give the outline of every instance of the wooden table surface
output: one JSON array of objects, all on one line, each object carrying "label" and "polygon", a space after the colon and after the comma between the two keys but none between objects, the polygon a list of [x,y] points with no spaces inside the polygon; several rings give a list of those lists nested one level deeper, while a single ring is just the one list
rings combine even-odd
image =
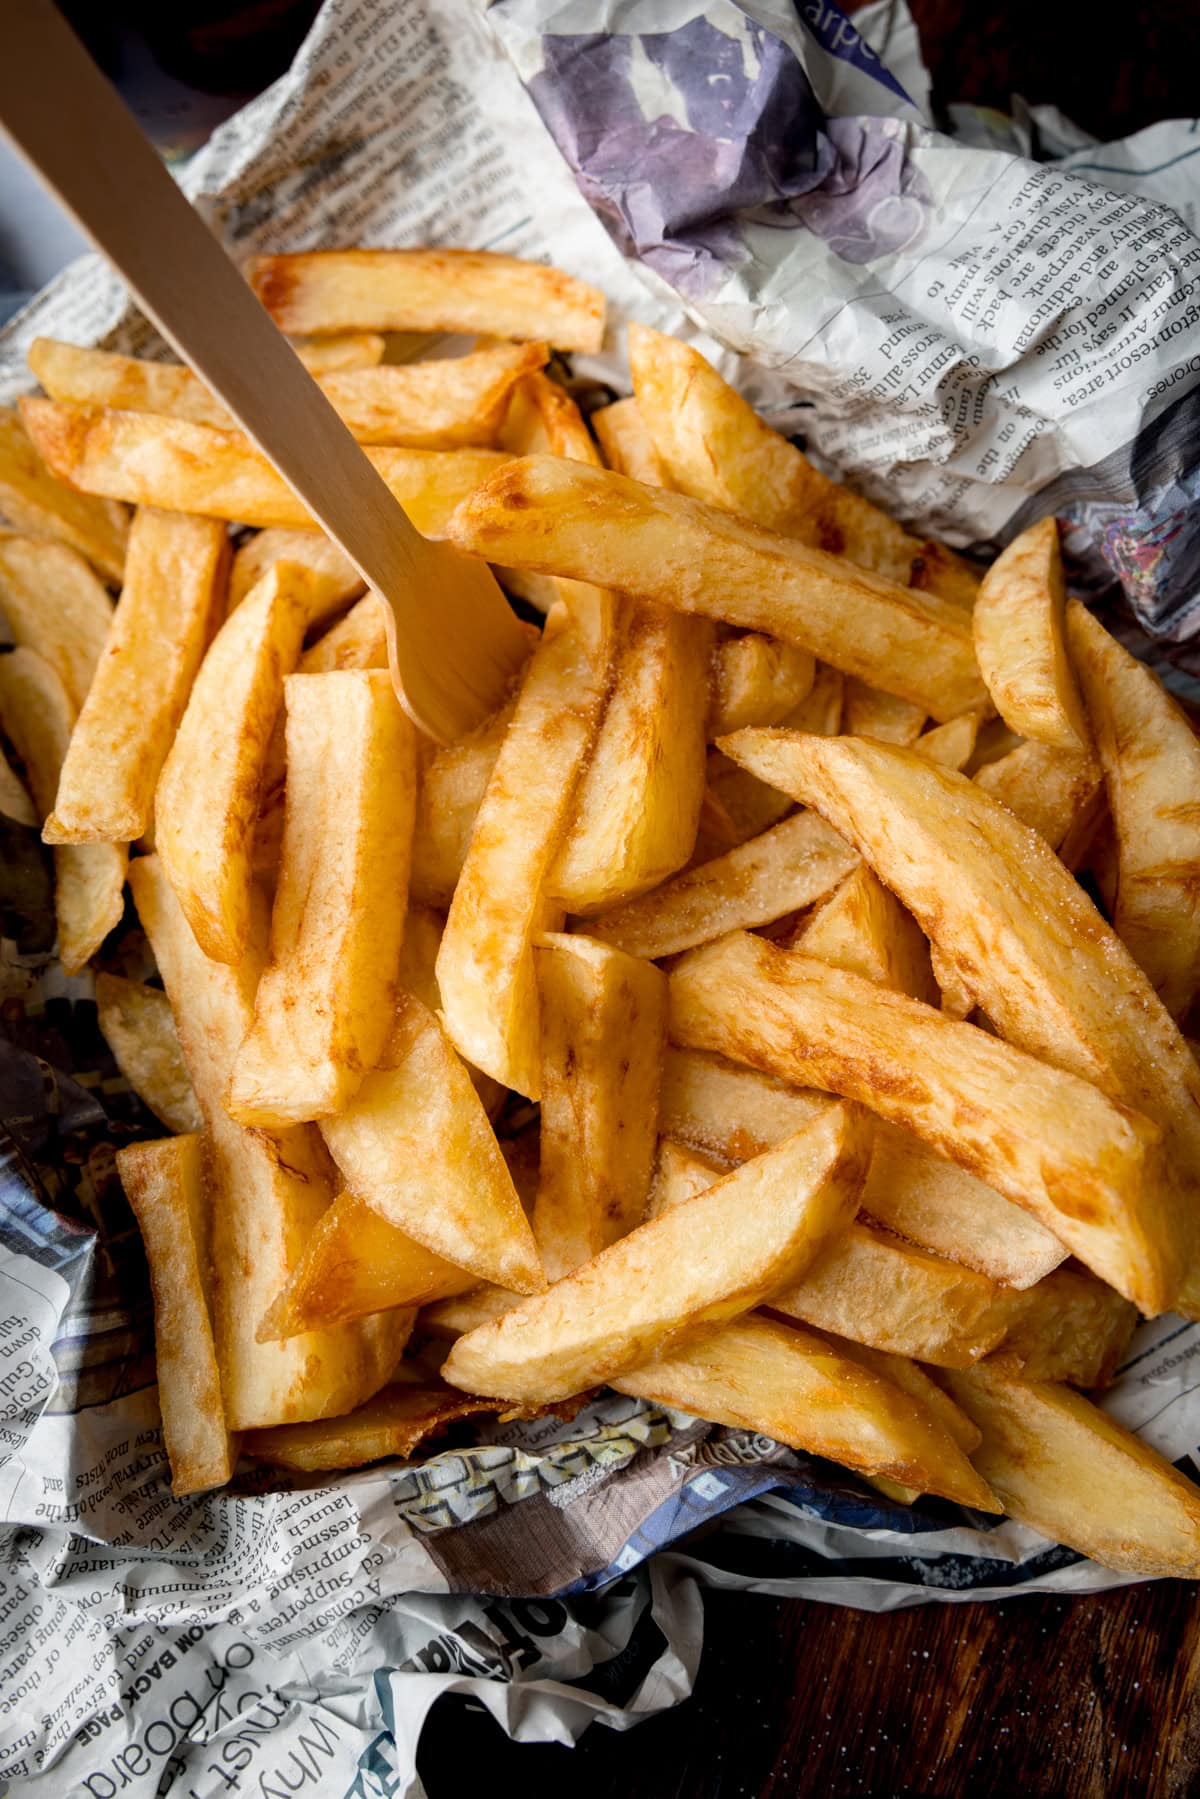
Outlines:
[{"label": "wooden table surface", "polygon": [[512,1745],[482,1711],[455,1700],[438,1702],[427,1723],[417,1762],[430,1799],[456,1799],[485,1770],[500,1792],[520,1789],[527,1799],[565,1792],[575,1799],[775,1799],[794,1794],[987,1799],[988,1795],[1045,1795],[1057,1799],[1174,1799],[1200,1791],[1200,1605],[1194,1585],[1158,1581],[1087,1599],[1019,1598],[997,1604],[938,1604],[878,1616],[800,1602],[726,1593],[707,1595],[705,1646],[695,1692],[688,1702],[623,1734],[593,1726],[575,1751],[554,1746]]}]

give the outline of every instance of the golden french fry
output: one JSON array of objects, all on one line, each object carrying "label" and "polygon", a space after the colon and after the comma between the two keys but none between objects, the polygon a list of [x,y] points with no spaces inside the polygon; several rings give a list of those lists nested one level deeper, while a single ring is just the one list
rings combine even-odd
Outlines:
[{"label": "golden french fry", "polygon": [[587,917],[656,886],[686,864],[695,842],[705,780],[705,719],[708,703],[711,626],[650,605],[630,605],[622,620],[611,689],[590,757],[576,789],[558,857],[547,879],[547,888],[571,912]]},{"label": "golden french fry", "polygon": [[94,677],[77,719],[63,767],[53,811],[43,832],[48,842],[134,842],[150,828],[157,783],[210,637],[223,610],[228,557],[228,534],[220,522],[139,508],[129,535],[124,585]]},{"label": "golden french fry", "polygon": [[864,498],[819,473],[800,450],[770,428],[697,351],[678,340],[631,321],[628,330],[629,357],[636,397],[657,451],[675,487],[878,572],[903,585],[925,586],[962,605],[970,606],[978,582],[965,562],[941,546],[921,542]]},{"label": "golden french fry", "polygon": [[1062,1267],[1019,1296],[1020,1305],[991,1361],[1003,1360],[1026,1381],[1052,1380],[1092,1389],[1107,1385],[1125,1352],[1137,1322],[1137,1310],[1109,1287],[1076,1267]]},{"label": "golden french fry", "polygon": [[206,1192],[202,1138],[191,1133],[161,1140],[130,1145],[116,1152],[117,1169],[145,1245],[154,1305],[157,1378],[163,1433],[176,1497],[227,1484],[238,1454],[226,1424],[204,1274],[208,1257],[209,1200]]},{"label": "golden french fry", "polygon": [[114,608],[107,591],[80,554],[60,542],[18,536],[0,537],[0,609],[16,642],[31,649],[57,671],[75,712],[82,708],[110,633]]},{"label": "golden french fry", "polygon": [[254,1021],[234,1062],[226,1108],[242,1124],[275,1127],[304,1122],[341,1110],[382,1055],[390,1033],[397,998],[400,951],[404,930],[416,779],[414,733],[385,671],[347,671],[285,678],[287,785],[282,857],[272,913],[269,955],[255,998]]},{"label": "golden french fry", "polygon": [[969,1456],[982,1440],[981,1432],[935,1380],[911,1359],[855,1343],[844,1346],[852,1357],[899,1387],[931,1411],[949,1436]]},{"label": "golden french fry", "polygon": [[471,1392],[540,1403],[570,1397],[642,1363],[651,1353],[668,1350],[689,1331],[737,1317],[808,1266],[824,1243],[846,1225],[853,1213],[866,1164],[867,1135],[858,1116],[840,1106],[688,1202],[637,1228],[541,1294],[457,1340],[442,1370],[444,1379]]},{"label": "golden french fry", "polygon": [[1111,1568],[1139,1575],[1196,1578],[1200,1573],[1200,1498],[1196,1485],[1072,1388],[1052,1383],[1029,1383],[986,1365],[944,1375],[952,1397],[982,1431],[982,1441],[972,1460],[1011,1517]]},{"label": "golden french fry", "polygon": [[571,797],[593,739],[606,690],[613,645],[612,607],[605,595],[596,594],[551,615],[523,678],[515,709],[476,817],[464,865],[451,904],[436,967],[446,1028],[452,1042],[474,1066],[533,1100],[540,1091],[540,1028],[533,953],[533,934],[549,924],[544,884],[566,826]]},{"label": "golden french fry", "polygon": [[1059,750],[1033,742],[1022,742],[1005,754],[985,764],[974,776],[976,784],[1040,834],[1054,850],[1062,845],[1073,823],[1082,817],[1101,788],[1101,767],[1092,754]]},{"label": "golden french fry", "polygon": [[644,1222],[656,1218],[676,1205],[686,1202],[705,1190],[729,1170],[727,1166],[682,1144],[665,1137],[659,1141],[654,1173],[644,1211]]},{"label": "golden french fry", "polygon": [[34,828],[39,822],[39,816],[31,798],[20,778],[12,768],[4,754],[0,750],[0,815],[15,823]]},{"label": "golden french fry", "polygon": [[925,709],[855,678],[849,678],[844,685],[843,730],[849,735],[870,737],[880,740],[912,746],[923,732],[926,716]]},{"label": "golden french fry", "polygon": [[384,605],[375,594],[366,594],[337,622],[329,626],[301,656],[297,670],[302,674],[315,674],[354,669],[386,669],[388,665]]},{"label": "golden french fry", "polygon": [[653,959],[706,942],[732,929],[768,923],[813,903],[831,891],[854,867],[858,858],[815,813],[800,812],[713,861],[688,870],[656,890],[615,909],[594,922],[594,935],[632,954]]},{"label": "golden french fry", "polygon": [[659,1084],[666,1034],[667,979],[656,967],[586,937],[550,934],[543,938],[535,951],[542,1020],[541,1172],[533,1219],[534,1234],[548,1279],[555,1280],[608,1246],[640,1222],[649,1188],[657,1134]]},{"label": "golden french fry", "polygon": [[288,529],[275,527],[258,531],[241,545],[234,556],[229,581],[228,610],[232,611],[246,599],[274,563],[281,561],[297,563],[324,578],[318,590],[311,626],[315,626],[364,592],[365,583],[342,550],[321,532],[309,529]]},{"label": "golden french fry", "polygon": [[[23,763],[37,813],[43,820],[52,808],[76,715],[59,674],[32,650],[22,647],[0,658],[0,723]],[[78,973],[121,919],[129,847],[108,843],[55,845],[55,903],[58,931],[58,957],[65,973]]]},{"label": "golden french fry", "polygon": [[[790,796],[761,782],[717,750],[708,752],[708,786],[734,825],[739,843],[770,828],[795,807]],[[812,691],[785,722],[788,728],[828,735],[838,734],[842,716],[845,679],[839,670],[818,663]]]},{"label": "golden french fry", "polygon": [[547,456],[533,456],[503,465],[466,497],[444,527],[444,534],[465,553],[540,573],[597,581],[641,599],[727,621],[799,645],[847,672],[901,695],[942,721],[988,700],[975,664],[968,616],[951,602],[893,585],[875,574],[682,495],[647,487],[624,476]]},{"label": "golden french fry", "polygon": [[411,875],[412,896],[422,904],[448,908],[463,870],[476,819],[516,707],[512,701],[466,737],[439,749],[423,761],[418,787]]},{"label": "golden french fry", "polygon": [[[24,425],[53,471],[85,494],[100,494],[134,503],[231,520],[253,526],[315,529],[313,520],[285,482],[242,434],[151,413],[95,409],[24,396],[20,404]],[[507,459],[501,452],[483,449],[442,451],[374,445],[364,451],[418,529],[427,535],[439,535],[458,503]]]},{"label": "golden french fry", "polygon": [[156,843],[161,862],[201,948],[210,959],[237,966],[245,953],[250,919],[251,851],[266,753],[282,700],[284,676],[297,662],[317,577],[298,565],[276,562],[250,598],[229,617],[214,640],[194,680],[187,706],[160,776],[155,797]]},{"label": "golden french fry", "polygon": [[349,1192],[342,1192],[320,1218],[289,1281],[260,1322],[257,1335],[260,1342],[284,1339],[308,1330],[351,1321],[396,1307],[414,1307],[477,1287],[478,1277],[430,1251]]},{"label": "golden french fry", "polygon": [[[344,369],[323,372],[317,377],[328,399],[359,442],[444,450],[494,443],[513,384],[547,360],[547,346],[511,344],[480,350],[459,358],[397,366]],[[188,367],[150,362],[44,339],[36,339],[28,354],[29,366],[49,396],[56,401],[122,410],[158,413],[227,431],[238,428],[226,408]]]},{"label": "golden french fry", "polygon": [[380,332],[349,332],[323,337],[292,335],[292,347],[310,373],[316,376],[344,370],[377,366],[383,359],[387,342]]},{"label": "golden french fry", "polygon": [[754,632],[729,639],[715,648],[713,668],[713,695],[707,724],[710,739],[751,724],[767,725],[779,723],[788,718],[811,690],[815,676],[815,660],[809,652]]},{"label": "golden french fry", "polygon": [[496,1408],[441,1385],[420,1386],[405,1382],[389,1386],[352,1412],[340,1417],[249,1432],[243,1442],[244,1451],[256,1460],[305,1473],[354,1468],[392,1457],[407,1460],[423,1440],[461,1418]]},{"label": "golden french fry", "polygon": [[923,731],[912,746],[915,752],[936,763],[957,770],[965,768],[975,751],[982,715],[977,711],[970,711],[942,724]]},{"label": "golden french fry", "polygon": [[1085,1080],[1050,1066],[971,1025],[956,1023],[923,1003],[745,933],[732,934],[683,958],[671,974],[671,1032],[676,1043],[726,1054],[802,1085],[815,1085],[864,1104],[884,1118],[898,1123],[1041,1219],[1082,1261],[1147,1313],[1161,1311],[1178,1282],[1178,1247],[1164,1221],[1172,1202],[1159,1131],[1147,1118],[1111,1101]]},{"label": "golden french fry", "polygon": [[1018,734],[1064,751],[1087,752],[1091,738],[1065,643],[1065,586],[1056,519],[1051,515],[1023,532],[1003,552],[983,577],[972,616],[977,658],[991,696],[1005,722]]},{"label": "golden french fry", "polygon": [[0,515],[20,531],[61,541],[88,559],[110,581],[121,582],[129,520],[123,506],[80,493],[50,470],[30,439],[16,412],[0,407]]},{"label": "golden french fry", "polygon": [[726,1163],[748,1161],[825,1113],[834,1102],[827,1094],[792,1086],[771,1076],[712,1055],[670,1044],[666,1053],[661,1078],[659,1127],[664,1136]]},{"label": "golden french fry", "polygon": [[1117,847],[1117,886],[1113,924],[1120,938],[1150,979],[1167,1009],[1178,1019],[1185,1015],[1200,985],[1200,743],[1181,710],[1152,671],[1128,653],[1079,602],[1070,603],[1068,621],[1069,642],[1102,765]]},{"label": "golden french fry", "polygon": [[95,977],[99,1027],[125,1079],[150,1110],[171,1130],[180,1133],[199,1132],[204,1124],[184,1061],[168,996],[164,991],[102,972]]},{"label": "golden french fry", "polygon": [[523,1292],[538,1292],[545,1284],[532,1233],[485,1112],[467,1070],[450,1045],[436,1017],[414,997],[402,999],[394,1031],[381,1066],[368,1075],[344,1111],[320,1121],[322,1135],[350,1191],[382,1217],[432,1251],[482,1279]]},{"label": "golden french fry", "polygon": [[575,402],[560,384],[540,372],[527,373],[512,389],[498,439],[500,446],[517,456],[545,452],[601,466],[599,453]]},{"label": "golden french fry", "polygon": [[358,329],[479,333],[519,340],[544,339],[559,349],[595,352],[602,346],[606,305],[602,292],[555,268],[489,252],[440,248],[401,250],[343,250],[253,257],[246,271],[257,295],[284,331],[320,334]]},{"label": "golden french fry", "polygon": [[[1164,1302],[1200,1312],[1200,1264],[1194,1207],[1184,1191],[1200,1164],[1200,1073],[1178,1030],[1139,967],[1041,837],[968,780],[901,750],[861,740],[788,737],[784,733],[748,732],[725,741],[726,752],[824,812],[912,912],[956,978],[1010,1042],[1092,1083],[1150,1118],[1161,1129],[1171,1186],[1156,1183],[1154,1238],[1164,1277],[1177,1270]],[[1189,1270],[1182,1293],[1179,1276]]]},{"label": "golden french fry", "polygon": [[251,1022],[254,993],[265,953],[266,907],[256,907],[247,954],[236,968],[210,961],[202,953],[156,856],[137,858],[130,871],[130,885],[175,1014],[181,1045],[205,1123],[212,1210],[213,1330],[229,1429],[252,1428],[344,1413],[377,1391],[390,1375],[411,1330],[411,1313],[385,1314],[355,1324],[308,1332],[282,1343],[261,1344],[255,1339],[259,1322],[298,1264],[308,1239],[331,1200],[320,1142],[309,1126],[274,1134],[246,1130],[229,1118],[221,1104],[234,1056]]},{"label": "golden french fry", "polygon": [[929,1004],[937,1003],[938,993],[931,966],[927,940],[911,916],[865,864],[860,863],[803,923],[791,942],[801,951]]},{"label": "golden french fry", "polygon": [[653,486],[670,487],[671,483],[643,419],[636,398],[626,398],[592,412],[590,422],[598,440],[606,465],[616,471]]}]

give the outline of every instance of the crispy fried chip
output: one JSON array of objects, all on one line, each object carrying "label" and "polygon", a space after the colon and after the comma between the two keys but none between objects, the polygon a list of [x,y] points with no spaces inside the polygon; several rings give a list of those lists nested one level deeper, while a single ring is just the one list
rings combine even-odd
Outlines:
[{"label": "crispy fried chip", "polygon": [[494,714],[469,735],[423,759],[418,787],[411,876],[412,897],[423,904],[448,908],[463,870],[476,819],[515,710],[515,700]]},{"label": "crispy fried chip", "polygon": [[80,493],[48,468],[15,412],[0,408],[0,517],[7,519],[18,531],[59,540],[90,560],[110,581],[119,582],[122,577],[129,516],[121,505]]},{"label": "crispy fried chip", "polygon": [[12,536],[0,538],[0,608],[16,642],[29,647],[56,670],[76,713],[84,704],[98,663],[104,651],[113,618],[113,605],[104,587],[80,554],[65,545],[42,539]]},{"label": "crispy fried chip", "polygon": [[184,1133],[201,1131],[203,1122],[183,1057],[169,999],[164,991],[103,972],[96,976],[96,996],[99,1026],[126,1080],[151,1111],[172,1131]]},{"label": "crispy fried chip", "polygon": [[242,1443],[246,1453],[257,1460],[301,1472],[318,1472],[359,1467],[388,1458],[408,1459],[422,1441],[459,1419],[497,1408],[441,1384],[421,1386],[405,1382],[389,1386],[352,1412],[340,1417],[249,1432]]},{"label": "crispy fried chip", "polygon": [[708,723],[710,739],[752,724],[771,725],[787,719],[810,693],[815,676],[815,661],[809,652],[753,631],[719,644],[714,654],[712,699]]},{"label": "crispy fried chip", "polygon": [[309,628],[315,626],[364,592],[365,583],[342,550],[322,533],[316,530],[273,527],[256,532],[240,545],[234,557],[229,580],[228,610],[232,611],[243,602],[276,562],[283,561],[299,564],[324,578],[319,588]]},{"label": "crispy fried chip", "polygon": [[1043,744],[1023,741],[1005,754],[985,764],[975,775],[976,784],[1033,828],[1056,850],[1062,846],[1073,824],[1082,818],[1101,787],[1101,767],[1091,753],[1057,750]]},{"label": "crispy fried chip", "polygon": [[1051,515],[1023,532],[1002,553],[985,575],[972,613],[976,652],[990,694],[1005,722],[1020,735],[1065,751],[1087,752],[1090,737],[1065,640],[1065,586],[1056,519]]}]

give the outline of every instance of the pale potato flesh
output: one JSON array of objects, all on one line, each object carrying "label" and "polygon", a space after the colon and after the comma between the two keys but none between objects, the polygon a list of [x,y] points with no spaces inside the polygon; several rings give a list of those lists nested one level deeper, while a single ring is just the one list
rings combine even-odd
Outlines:
[{"label": "pale potato flesh", "polygon": [[223,615],[229,559],[227,531],[221,522],[140,508],[129,535],[123,588],[67,750],[53,811],[44,832],[47,842],[133,842],[151,827],[156,785],[212,634]]},{"label": "pale potato flesh", "polygon": [[325,615],[333,615],[348,602],[364,592],[365,583],[342,550],[318,530],[271,527],[256,532],[240,545],[234,556],[229,579],[228,610],[232,611],[246,599],[274,563],[281,561],[297,563],[323,578],[315,591],[314,613],[310,620],[310,628],[319,624]]},{"label": "pale potato flesh", "polygon": [[282,702],[284,678],[299,657],[316,577],[298,565],[275,563],[252,596],[229,617],[213,641],[194,680],[188,702],[160,776],[155,797],[156,844],[164,870],[206,957],[234,966],[242,959],[249,934],[252,839],[258,814],[265,759]]},{"label": "pale potato flesh", "polygon": [[641,1221],[652,1172],[657,1134],[660,1074],[666,1038],[667,978],[653,965],[586,937],[549,934],[534,952],[542,1015],[541,1165],[532,1225],[546,1276],[553,1281],[591,1258]]},{"label": "pale potato flesh", "polygon": [[846,680],[843,707],[843,729],[848,735],[864,736],[911,746],[921,734],[927,718],[924,707],[872,686],[859,679],[851,677]]},{"label": "pale potato flesh", "polygon": [[923,731],[912,745],[915,752],[943,766],[958,770],[963,769],[974,754],[981,722],[981,714],[976,709]]},{"label": "pale potato flesh", "polygon": [[31,440],[16,411],[0,407],[0,517],[22,532],[63,542],[89,560],[108,580],[118,584],[122,578],[129,521],[124,506],[82,493],[51,470]]},{"label": "pale potato flesh", "polygon": [[422,904],[448,908],[466,861],[475,821],[513,715],[514,703],[510,703],[465,737],[422,758],[418,788],[413,843],[411,885],[414,898]]},{"label": "pale potato flesh", "polygon": [[800,812],[717,859],[689,869],[654,891],[602,915],[593,925],[594,935],[633,954],[653,959],[708,941],[730,930],[768,923],[809,905],[831,891],[854,867],[858,857],[814,812]]},{"label": "pale potato flesh", "polygon": [[96,976],[96,998],[100,1030],[113,1053],[121,1073],[146,1106],[173,1132],[190,1133],[202,1131],[203,1121],[183,1056],[168,996],[161,990],[103,972]]},{"label": "pale potato flesh", "polygon": [[1038,1217],[1088,1266],[1147,1312],[1162,1310],[1174,1272],[1161,1218],[1170,1200],[1158,1130],[1146,1118],[1114,1103],[1085,1081],[1038,1061],[974,1026],[953,1022],[932,1008],[856,976],[741,932],[681,958],[671,973],[671,1035],[679,1044],[722,1053],[802,1085],[816,1085],[861,1103],[907,1129]]},{"label": "pale potato flesh", "polygon": [[485,1280],[524,1292],[538,1292],[545,1282],[527,1219],[470,1074],[451,1046],[436,1016],[411,995],[403,997],[382,1065],[368,1075],[343,1111],[321,1120],[321,1133],[350,1192],[429,1250]]},{"label": "pale potato flesh", "polygon": [[[37,448],[55,473],[85,493],[262,527],[316,528],[305,507],[262,455],[239,433],[154,414],[77,406],[26,396],[21,403],[22,419]],[[439,534],[461,499],[507,459],[501,452],[484,449],[428,450],[372,445],[363,450],[419,531],[429,535]]]},{"label": "pale potato flesh", "polygon": [[[22,761],[38,817],[44,820],[52,810],[75,721],[75,709],[57,672],[31,649],[20,647],[0,658],[0,724]],[[95,843],[55,845],[54,854],[58,958],[66,974],[78,974],[121,919],[128,858],[127,844]]]},{"label": "pale potato flesh", "polygon": [[860,863],[823,902],[817,905],[790,942],[803,953],[857,973],[873,981],[931,1004],[937,1001],[937,987],[931,967],[927,940],[911,916],[866,865]]},{"label": "pale potato flesh", "polygon": [[342,1109],[383,1054],[394,1016],[406,907],[416,780],[415,733],[384,670],[289,675],[285,682],[287,774],[283,844],[273,906],[268,960],[255,997],[254,1022],[235,1059],[227,1105],[231,1115],[244,1124],[277,1127],[311,1120]]},{"label": "pale potato flesh", "polygon": [[1174,1017],[1182,1018],[1200,986],[1200,743],[1181,710],[1152,671],[1129,654],[1080,603],[1070,603],[1067,634],[1094,733],[1113,822],[1117,852],[1117,884],[1113,926]]},{"label": "pale potato flesh", "polygon": [[1087,752],[1090,736],[1065,639],[1065,584],[1056,518],[1052,515],[1025,530],[1001,554],[984,575],[974,607],[973,622],[976,652],[989,692],[1005,722],[1018,734],[1064,751]]},{"label": "pale potato flesh", "polygon": [[1054,1271],[1023,1294],[993,1358],[1013,1367],[1024,1381],[1063,1381],[1089,1390],[1107,1385],[1126,1351],[1138,1320],[1136,1309],[1111,1288],[1078,1267],[1066,1266]]},{"label": "pale potato flesh", "polygon": [[209,1200],[206,1192],[202,1138],[192,1133],[131,1145],[117,1151],[116,1162],[124,1191],[137,1220],[145,1248],[154,1304],[156,1370],[164,1443],[171,1469],[172,1490],[178,1497],[224,1485],[232,1477],[238,1449],[227,1428],[207,1295]]},{"label": "pale potato flesh", "polygon": [[477,813],[463,869],[453,895],[437,964],[446,1028],[452,1042],[473,1065],[532,1100],[540,1096],[540,1027],[533,954],[533,935],[550,924],[545,881],[566,826],[571,797],[595,734],[607,685],[613,645],[612,609],[599,598],[594,610],[586,603],[552,614],[525,673],[514,712]]},{"label": "pale potato flesh", "polygon": [[457,332],[547,342],[562,350],[598,351],[604,336],[605,300],[601,291],[553,267],[485,251],[438,249],[320,251],[253,257],[246,266],[251,285],[283,331],[318,334],[354,330]]},{"label": "pale potato flesh", "polygon": [[614,1378],[618,1390],[725,1424],[762,1433],[799,1450],[826,1457],[866,1473],[884,1474],[918,1491],[934,1492],[984,1511],[998,1511],[1000,1507],[936,1412],[835,1343],[814,1332],[756,1316],[721,1326]]},{"label": "pale potato flesh", "polygon": [[1090,752],[1064,751],[1034,742],[1024,742],[979,769],[974,776],[977,785],[1038,832],[1054,850],[1060,849],[1073,823],[1082,816],[1101,786],[1102,775],[1099,763]]},{"label": "pale potato flesh", "polygon": [[768,731],[742,733],[724,746],[739,761],[816,808],[850,841],[912,912],[956,978],[1009,1041],[1046,1062],[1082,1077],[1151,1119],[1162,1131],[1168,1179],[1155,1182],[1155,1249],[1167,1282],[1162,1304],[1200,1312],[1200,1255],[1195,1208],[1187,1189],[1200,1171],[1200,1072],[1175,1024],[1132,957],[1040,835],[966,779],[893,747],[849,739],[827,740]]},{"label": "pale potato flesh", "polygon": [[850,1222],[865,1169],[867,1139],[861,1120],[847,1108],[837,1108],[689,1201],[642,1225],[540,1295],[458,1339],[442,1369],[444,1379],[469,1391],[524,1402],[553,1402],[609,1380],[706,1324],[724,1322],[750,1309],[809,1265],[823,1244]]},{"label": "pale potato flesh", "polygon": [[716,645],[713,662],[713,691],[708,720],[708,736],[712,739],[751,724],[768,725],[783,722],[810,693],[815,676],[815,660],[809,652],[754,631]]},{"label": "pale potato flesh", "polygon": [[616,471],[651,485],[668,487],[672,485],[643,418],[636,398],[630,397],[613,403],[592,413],[591,422],[606,465]]},{"label": "pale potato flesh", "polygon": [[0,536],[0,611],[16,643],[32,649],[57,672],[76,713],[83,706],[110,633],[115,609],[105,587],[79,553],[61,543],[21,536]]},{"label": "pale potato flesh", "polygon": [[375,332],[360,331],[335,334],[326,337],[292,334],[290,339],[292,347],[310,374],[317,375],[354,368],[376,367],[383,359],[387,345],[383,334]]},{"label": "pale potato flesh", "polygon": [[1010,1516],[1112,1569],[1145,1576],[1200,1577],[1200,1496],[1194,1483],[1073,1389],[1053,1383],[1029,1383],[987,1366],[945,1374],[952,1397],[982,1431],[982,1442],[973,1455],[974,1464]]},{"label": "pale potato flesh", "polygon": [[654,489],[611,472],[547,456],[531,456],[502,466],[467,496],[444,528],[449,541],[465,553],[539,573],[594,580],[633,596],[773,635],[920,706],[941,721],[988,700],[975,663],[968,616],[953,603],[892,584],[875,574],[684,495]]},{"label": "pale potato flesh", "polygon": [[211,1205],[212,1318],[228,1428],[260,1427],[346,1413],[386,1382],[412,1328],[410,1314],[382,1315],[354,1324],[311,1331],[282,1343],[258,1343],[258,1324],[298,1264],[309,1237],[332,1200],[320,1141],[308,1125],[277,1133],[246,1130],[229,1118],[222,1103],[233,1060],[252,1018],[253,997],[265,955],[267,926],[266,906],[256,904],[247,953],[237,968],[208,960],[201,951],[156,856],[138,858],[130,869],[130,886],[173,1008],[183,1052],[206,1126],[205,1145]]}]

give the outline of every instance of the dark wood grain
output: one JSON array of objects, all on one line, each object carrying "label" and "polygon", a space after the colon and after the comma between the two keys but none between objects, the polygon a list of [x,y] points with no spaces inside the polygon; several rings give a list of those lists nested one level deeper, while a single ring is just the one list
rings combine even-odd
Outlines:
[{"label": "dark wood grain", "polygon": [[695,1693],[686,1704],[622,1734],[593,1726],[577,1749],[510,1744],[485,1714],[458,1701],[438,1702],[423,1735],[418,1764],[430,1799],[455,1799],[484,1769],[499,1791],[570,1794],[572,1799],[732,1799],[807,1794],[986,1799],[989,1795],[1044,1795],[1059,1799],[1179,1799],[1200,1789],[1200,1604],[1195,1587],[1163,1582],[1086,1599],[1024,1598],[997,1604],[943,1604],[878,1616],[796,1602],[721,1593],[706,1596],[706,1641]]}]

